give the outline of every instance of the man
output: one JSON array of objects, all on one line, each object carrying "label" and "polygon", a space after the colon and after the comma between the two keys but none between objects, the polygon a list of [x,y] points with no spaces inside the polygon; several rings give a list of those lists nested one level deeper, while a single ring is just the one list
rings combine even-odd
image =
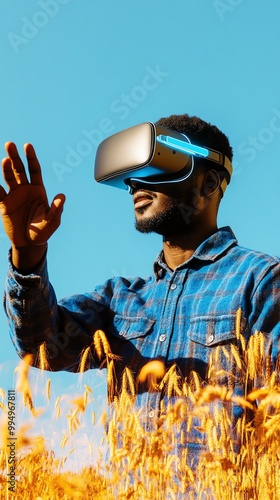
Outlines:
[{"label": "man", "polygon": [[[242,389],[237,377],[236,359],[231,354],[231,345],[239,346],[236,328],[237,310],[242,310],[242,332],[247,340],[256,331],[262,331],[267,337],[274,361],[277,357],[280,327],[279,289],[280,285],[280,266],[279,259],[240,247],[230,227],[217,229],[217,214],[220,201],[230,177],[224,166],[200,157],[194,157],[194,167],[186,177],[178,182],[169,181],[149,184],[142,180],[131,182],[137,231],[156,232],[163,237],[163,248],[156,260],[151,276],[145,279],[113,277],[92,292],[66,298],[58,303],[49,281],[46,266],[47,241],[58,227],[65,199],[64,194],[57,195],[49,208],[38,161],[31,144],[25,146],[30,178],[29,182],[24,167],[13,142],[6,145],[8,156],[3,162],[3,175],[9,189],[8,193],[0,187],[0,200],[4,227],[12,243],[11,258],[5,296],[5,309],[9,320],[12,339],[20,356],[29,353],[34,353],[34,367],[39,365],[39,346],[44,344],[50,369],[77,371],[82,354],[89,345],[91,352],[87,359],[87,368],[97,367],[102,363],[93,344],[94,332],[99,329],[105,332],[113,354],[117,356],[115,366],[117,381],[114,393],[119,393],[123,370],[127,367],[131,369],[136,379],[142,367],[152,360],[159,360],[168,368],[176,364],[179,373],[186,378],[195,370],[205,381],[211,352],[220,344],[220,383],[235,386],[238,394]],[[232,151],[226,136],[214,126],[195,117],[180,115],[158,120],[157,125],[187,136],[194,144],[217,151],[230,162],[232,158]],[[138,402],[142,408],[148,430],[152,427],[158,413],[164,391],[149,391],[145,385],[138,384]]]}]

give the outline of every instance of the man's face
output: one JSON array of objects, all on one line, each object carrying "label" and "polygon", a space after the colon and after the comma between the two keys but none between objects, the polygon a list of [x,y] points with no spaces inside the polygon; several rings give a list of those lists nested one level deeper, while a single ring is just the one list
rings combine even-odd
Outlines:
[{"label": "man's face", "polygon": [[197,205],[197,197],[199,190],[198,185],[198,175],[192,175],[190,178],[180,183],[153,185],[138,185],[133,195],[134,208],[136,217],[135,226],[138,231],[145,233],[155,232],[164,236],[175,234],[187,233],[193,227],[196,222],[196,215],[198,214]]}]

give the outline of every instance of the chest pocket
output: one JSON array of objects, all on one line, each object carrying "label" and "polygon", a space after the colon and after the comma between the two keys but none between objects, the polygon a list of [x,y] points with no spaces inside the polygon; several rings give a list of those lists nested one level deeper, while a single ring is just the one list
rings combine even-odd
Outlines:
[{"label": "chest pocket", "polygon": [[113,319],[113,323],[110,329],[110,333],[119,338],[123,338],[125,340],[130,340],[144,337],[150,333],[154,324],[154,320],[143,316],[139,317],[124,317],[120,315],[116,314]]},{"label": "chest pocket", "polygon": [[153,346],[153,336],[152,334],[155,321],[147,317],[126,317],[116,314],[113,319],[111,326],[109,330],[110,336],[111,351],[121,357],[116,368],[122,375],[123,368],[126,366],[130,368],[135,374],[139,372],[139,370],[150,358]]},{"label": "chest pocket", "polygon": [[235,315],[222,315],[220,316],[204,316],[198,317],[191,319],[190,337],[192,341],[207,347],[213,347],[223,343],[228,343],[236,340],[235,325]]},{"label": "chest pocket", "polygon": [[210,383],[222,385],[235,385],[238,380],[242,362],[240,353],[238,347],[238,341],[236,337],[235,324],[236,315],[223,315],[219,316],[204,316],[193,318],[191,321],[189,336],[191,347],[191,355],[194,360],[194,371],[196,363],[203,362],[207,366],[208,380]]}]

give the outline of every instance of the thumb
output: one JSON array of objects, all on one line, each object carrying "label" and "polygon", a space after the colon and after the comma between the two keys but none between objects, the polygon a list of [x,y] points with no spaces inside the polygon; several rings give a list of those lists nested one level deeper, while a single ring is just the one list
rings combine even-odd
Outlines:
[{"label": "thumb", "polygon": [[60,219],[60,217],[63,211],[64,205],[66,198],[64,194],[59,194],[55,196],[51,204],[51,206],[49,212],[49,219],[52,220],[58,218]]}]

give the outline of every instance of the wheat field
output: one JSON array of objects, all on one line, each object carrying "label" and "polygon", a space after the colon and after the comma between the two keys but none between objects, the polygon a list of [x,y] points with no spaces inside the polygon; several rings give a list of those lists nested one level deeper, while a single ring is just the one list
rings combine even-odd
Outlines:
[{"label": "wheat field", "polygon": [[[101,451],[94,465],[84,466],[77,472],[66,470],[63,462],[47,444],[43,436],[30,436],[25,426],[17,430],[16,473],[16,488],[14,492],[8,489],[7,474],[8,469],[7,424],[9,409],[6,404],[7,394],[0,388],[0,413],[3,417],[1,433],[0,462],[0,499],[44,500],[101,499],[161,500],[165,499],[254,500],[276,500],[280,498],[280,388],[277,373],[272,371],[270,359],[265,355],[265,343],[263,334],[256,331],[247,344],[240,331],[240,310],[236,322],[236,336],[239,342],[239,348],[232,344],[227,351],[224,346],[218,346],[212,354],[208,371],[208,384],[203,383],[194,371],[187,380],[180,376],[174,365],[166,372],[162,362],[155,360],[145,365],[135,381],[130,370],[125,369],[122,380],[122,388],[119,398],[114,400],[114,410],[103,414],[102,419],[108,450],[105,456]],[[141,412],[134,410],[136,387],[139,381],[147,381],[151,390],[165,392],[167,399],[154,429],[147,432],[141,420]],[[53,409],[58,417],[67,421],[67,434],[61,435],[60,446],[63,450],[70,437],[73,443],[82,418],[89,410],[89,402],[93,394],[92,388],[84,384],[83,392],[72,402],[72,410],[66,416],[60,413],[60,397],[56,399]],[[29,374],[32,357],[28,356],[19,365],[17,391],[18,399],[36,419],[40,419],[40,412],[34,406]],[[230,384],[221,387],[217,382],[224,368],[216,365],[221,357],[221,349],[225,356],[233,356],[238,372],[238,376],[246,390],[243,395],[237,396]],[[113,382],[115,357],[103,332],[97,331],[93,340],[96,354],[106,360],[109,392]],[[182,430],[182,422],[187,430],[197,427],[204,437],[204,449],[196,466],[190,465],[186,443],[186,434]],[[47,354],[43,344],[40,349],[41,370],[48,370]],[[233,427],[231,412],[233,406],[242,410]],[[81,375],[85,369],[89,350],[85,350],[80,363]],[[44,390],[49,401],[52,388],[48,378]],[[88,453],[98,455],[98,450],[93,450],[93,443],[88,443]],[[179,443],[180,453],[176,452]]]}]

